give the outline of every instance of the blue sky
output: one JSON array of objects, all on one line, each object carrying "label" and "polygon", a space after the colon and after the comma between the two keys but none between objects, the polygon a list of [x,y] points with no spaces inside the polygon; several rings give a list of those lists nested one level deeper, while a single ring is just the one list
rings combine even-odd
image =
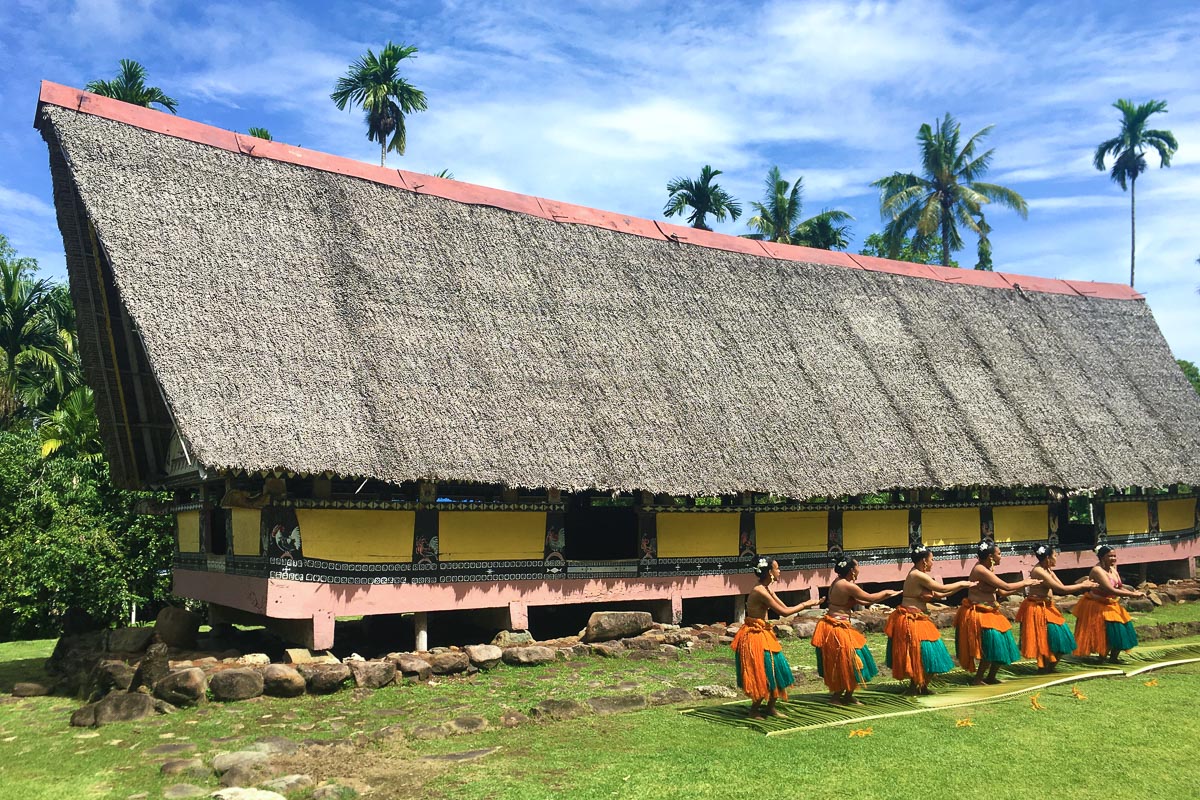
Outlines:
[{"label": "blue sky", "polygon": [[[985,3],[917,2],[598,2],[586,4],[530,2],[335,3],[200,3],[141,0],[4,1],[0,16],[0,232],[57,278],[65,275],[44,146],[31,124],[41,78],[75,86],[115,75],[119,58],[139,59],[186,117],[235,130],[267,126],[279,140],[372,162],[379,148],[366,140],[360,113],[338,112],[328,98],[334,82],[360,53],[390,40],[417,45],[420,52],[405,74],[429,96],[429,110],[409,120],[408,154],[388,163],[424,173],[449,169],[462,180],[650,218],[662,218],[666,181],[709,164],[725,172],[719,181],[745,204],[760,197],[767,168],[777,163],[787,178],[804,177],[806,215],[837,207],[855,215],[853,249],[882,226],[871,181],[896,170],[917,169],[916,129],[949,111],[962,122],[964,136],[994,123],[989,143],[997,151],[989,179],[1017,190],[1030,201],[1028,221],[1002,209],[990,214],[996,269],[1047,276],[1127,283],[1129,264],[1129,197],[1090,164],[1095,145],[1118,132],[1115,98],[1168,100],[1169,110],[1154,126],[1172,130],[1182,145],[1170,169],[1153,169],[1138,182],[1138,282],[1176,356],[1200,362],[1200,235],[1194,202],[1200,195],[1200,5],[1191,2]],[[959,254],[960,263],[974,264],[974,246]],[[746,232],[742,222],[720,226],[726,233]]]}]

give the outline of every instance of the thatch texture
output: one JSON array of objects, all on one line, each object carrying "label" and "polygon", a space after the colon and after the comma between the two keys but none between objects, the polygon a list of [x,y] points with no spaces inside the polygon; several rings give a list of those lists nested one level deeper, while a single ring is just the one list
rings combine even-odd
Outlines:
[{"label": "thatch texture", "polygon": [[[64,235],[78,224],[65,198],[77,191],[111,263],[112,273],[177,425],[195,457],[209,467],[332,472],[398,482],[418,478],[472,480],[530,487],[629,489],[688,495],[764,490],[794,497],[851,494],[893,487],[1048,485],[1079,487],[1200,483],[1200,400],[1178,369],[1145,303],[970,286],[810,263],[797,263],[651,239],[446,200],[291,164],[242,155],[45,104],[39,124],[50,144]],[[96,269],[69,254],[72,282],[95,282]],[[112,432],[121,422],[112,416],[101,421]]]}]

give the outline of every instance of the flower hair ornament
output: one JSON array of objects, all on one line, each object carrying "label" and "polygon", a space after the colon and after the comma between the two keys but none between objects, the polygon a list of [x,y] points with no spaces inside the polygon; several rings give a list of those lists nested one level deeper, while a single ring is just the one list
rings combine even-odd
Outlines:
[{"label": "flower hair ornament", "polygon": [[989,539],[984,539],[978,543],[977,548],[980,554],[987,554],[995,547],[995,543]]},{"label": "flower hair ornament", "polygon": [[770,564],[768,559],[760,556],[755,563],[754,569],[757,571],[762,570],[769,568]]},{"label": "flower hair ornament", "polygon": [[1035,556],[1040,560],[1045,559],[1051,552],[1049,545],[1043,544],[1037,547],[1034,552]]},{"label": "flower hair ornament", "polygon": [[850,563],[849,560],[843,557],[835,562],[835,568],[838,570],[844,570],[848,568]]}]

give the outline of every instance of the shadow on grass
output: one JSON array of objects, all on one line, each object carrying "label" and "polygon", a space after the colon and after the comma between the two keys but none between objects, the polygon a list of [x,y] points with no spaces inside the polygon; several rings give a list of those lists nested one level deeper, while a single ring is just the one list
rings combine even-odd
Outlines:
[{"label": "shadow on grass", "polygon": [[0,694],[10,694],[15,684],[22,682],[30,682],[47,683],[49,679],[44,670],[46,658],[27,658],[0,662]]}]

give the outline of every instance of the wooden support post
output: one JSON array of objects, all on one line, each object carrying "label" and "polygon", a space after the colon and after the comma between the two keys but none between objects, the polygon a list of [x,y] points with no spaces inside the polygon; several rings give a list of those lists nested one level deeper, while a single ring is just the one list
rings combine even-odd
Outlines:
[{"label": "wooden support post", "polygon": [[414,648],[417,651],[428,651],[428,625],[427,612],[414,612],[414,622],[415,643]]},{"label": "wooden support post", "polygon": [[519,601],[513,601],[509,603],[509,624],[508,629],[512,631],[527,631],[529,626],[528,617],[528,608],[526,603]]},{"label": "wooden support post", "polygon": [[734,601],[733,622],[744,622],[746,614],[746,595],[738,595],[734,597]]}]

